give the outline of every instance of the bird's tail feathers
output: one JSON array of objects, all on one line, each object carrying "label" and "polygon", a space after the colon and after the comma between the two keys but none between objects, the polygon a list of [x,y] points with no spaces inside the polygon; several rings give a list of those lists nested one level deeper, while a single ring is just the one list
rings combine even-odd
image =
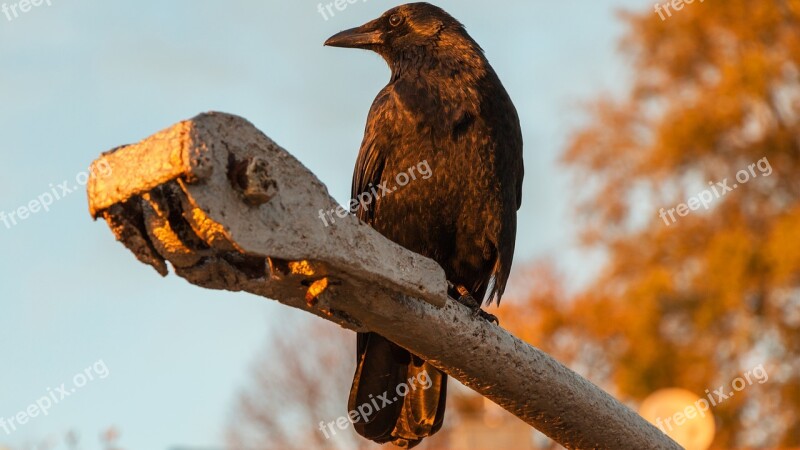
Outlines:
[{"label": "bird's tail feathers", "polygon": [[358,364],[351,389],[348,410],[358,412],[353,424],[357,432],[364,437],[379,443],[392,442],[399,447],[412,448],[424,438],[437,432],[442,426],[444,417],[447,385],[447,376],[423,360],[377,334],[371,333],[358,333]]}]

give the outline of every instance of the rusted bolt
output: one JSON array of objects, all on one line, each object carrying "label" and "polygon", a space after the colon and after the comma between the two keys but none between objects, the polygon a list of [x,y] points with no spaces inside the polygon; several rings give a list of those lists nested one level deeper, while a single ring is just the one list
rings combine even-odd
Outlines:
[{"label": "rusted bolt", "polygon": [[258,157],[247,158],[240,161],[236,161],[233,155],[229,155],[228,177],[231,182],[232,187],[243,195],[245,203],[251,206],[259,206],[268,202],[274,197],[277,192],[277,184],[269,177],[269,165],[267,161],[262,158]]}]

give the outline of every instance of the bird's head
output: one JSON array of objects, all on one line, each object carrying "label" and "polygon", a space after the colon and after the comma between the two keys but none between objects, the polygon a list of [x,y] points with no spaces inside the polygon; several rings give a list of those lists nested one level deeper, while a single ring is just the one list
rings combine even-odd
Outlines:
[{"label": "bird's head", "polygon": [[384,57],[390,64],[415,54],[423,53],[427,54],[441,46],[450,47],[463,47],[462,50],[471,49],[480,52],[480,49],[465,31],[463,25],[442,9],[428,3],[421,2],[402,5],[385,12],[382,16],[359,27],[343,31],[331,37],[325,42],[326,46],[372,50]]}]

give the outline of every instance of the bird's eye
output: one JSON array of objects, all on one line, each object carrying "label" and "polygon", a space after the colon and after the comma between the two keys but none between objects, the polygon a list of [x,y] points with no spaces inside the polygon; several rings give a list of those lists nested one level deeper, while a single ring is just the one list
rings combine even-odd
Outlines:
[{"label": "bird's eye", "polygon": [[403,17],[399,14],[394,14],[389,18],[389,22],[391,26],[396,27],[400,25],[403,21]]}]

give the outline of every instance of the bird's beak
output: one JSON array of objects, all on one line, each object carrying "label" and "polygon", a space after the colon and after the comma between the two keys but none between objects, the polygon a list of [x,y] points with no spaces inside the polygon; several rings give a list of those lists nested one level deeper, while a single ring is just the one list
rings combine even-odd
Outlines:
[{"label": "bird's beak", "polygon": [[380,45],[384,43],[383,33],[379,29],[377,21],[373,21],[359,27],[343,31],[329,38],[324,45],[326,46],[346,48],[367,48],[371,46]]}]

